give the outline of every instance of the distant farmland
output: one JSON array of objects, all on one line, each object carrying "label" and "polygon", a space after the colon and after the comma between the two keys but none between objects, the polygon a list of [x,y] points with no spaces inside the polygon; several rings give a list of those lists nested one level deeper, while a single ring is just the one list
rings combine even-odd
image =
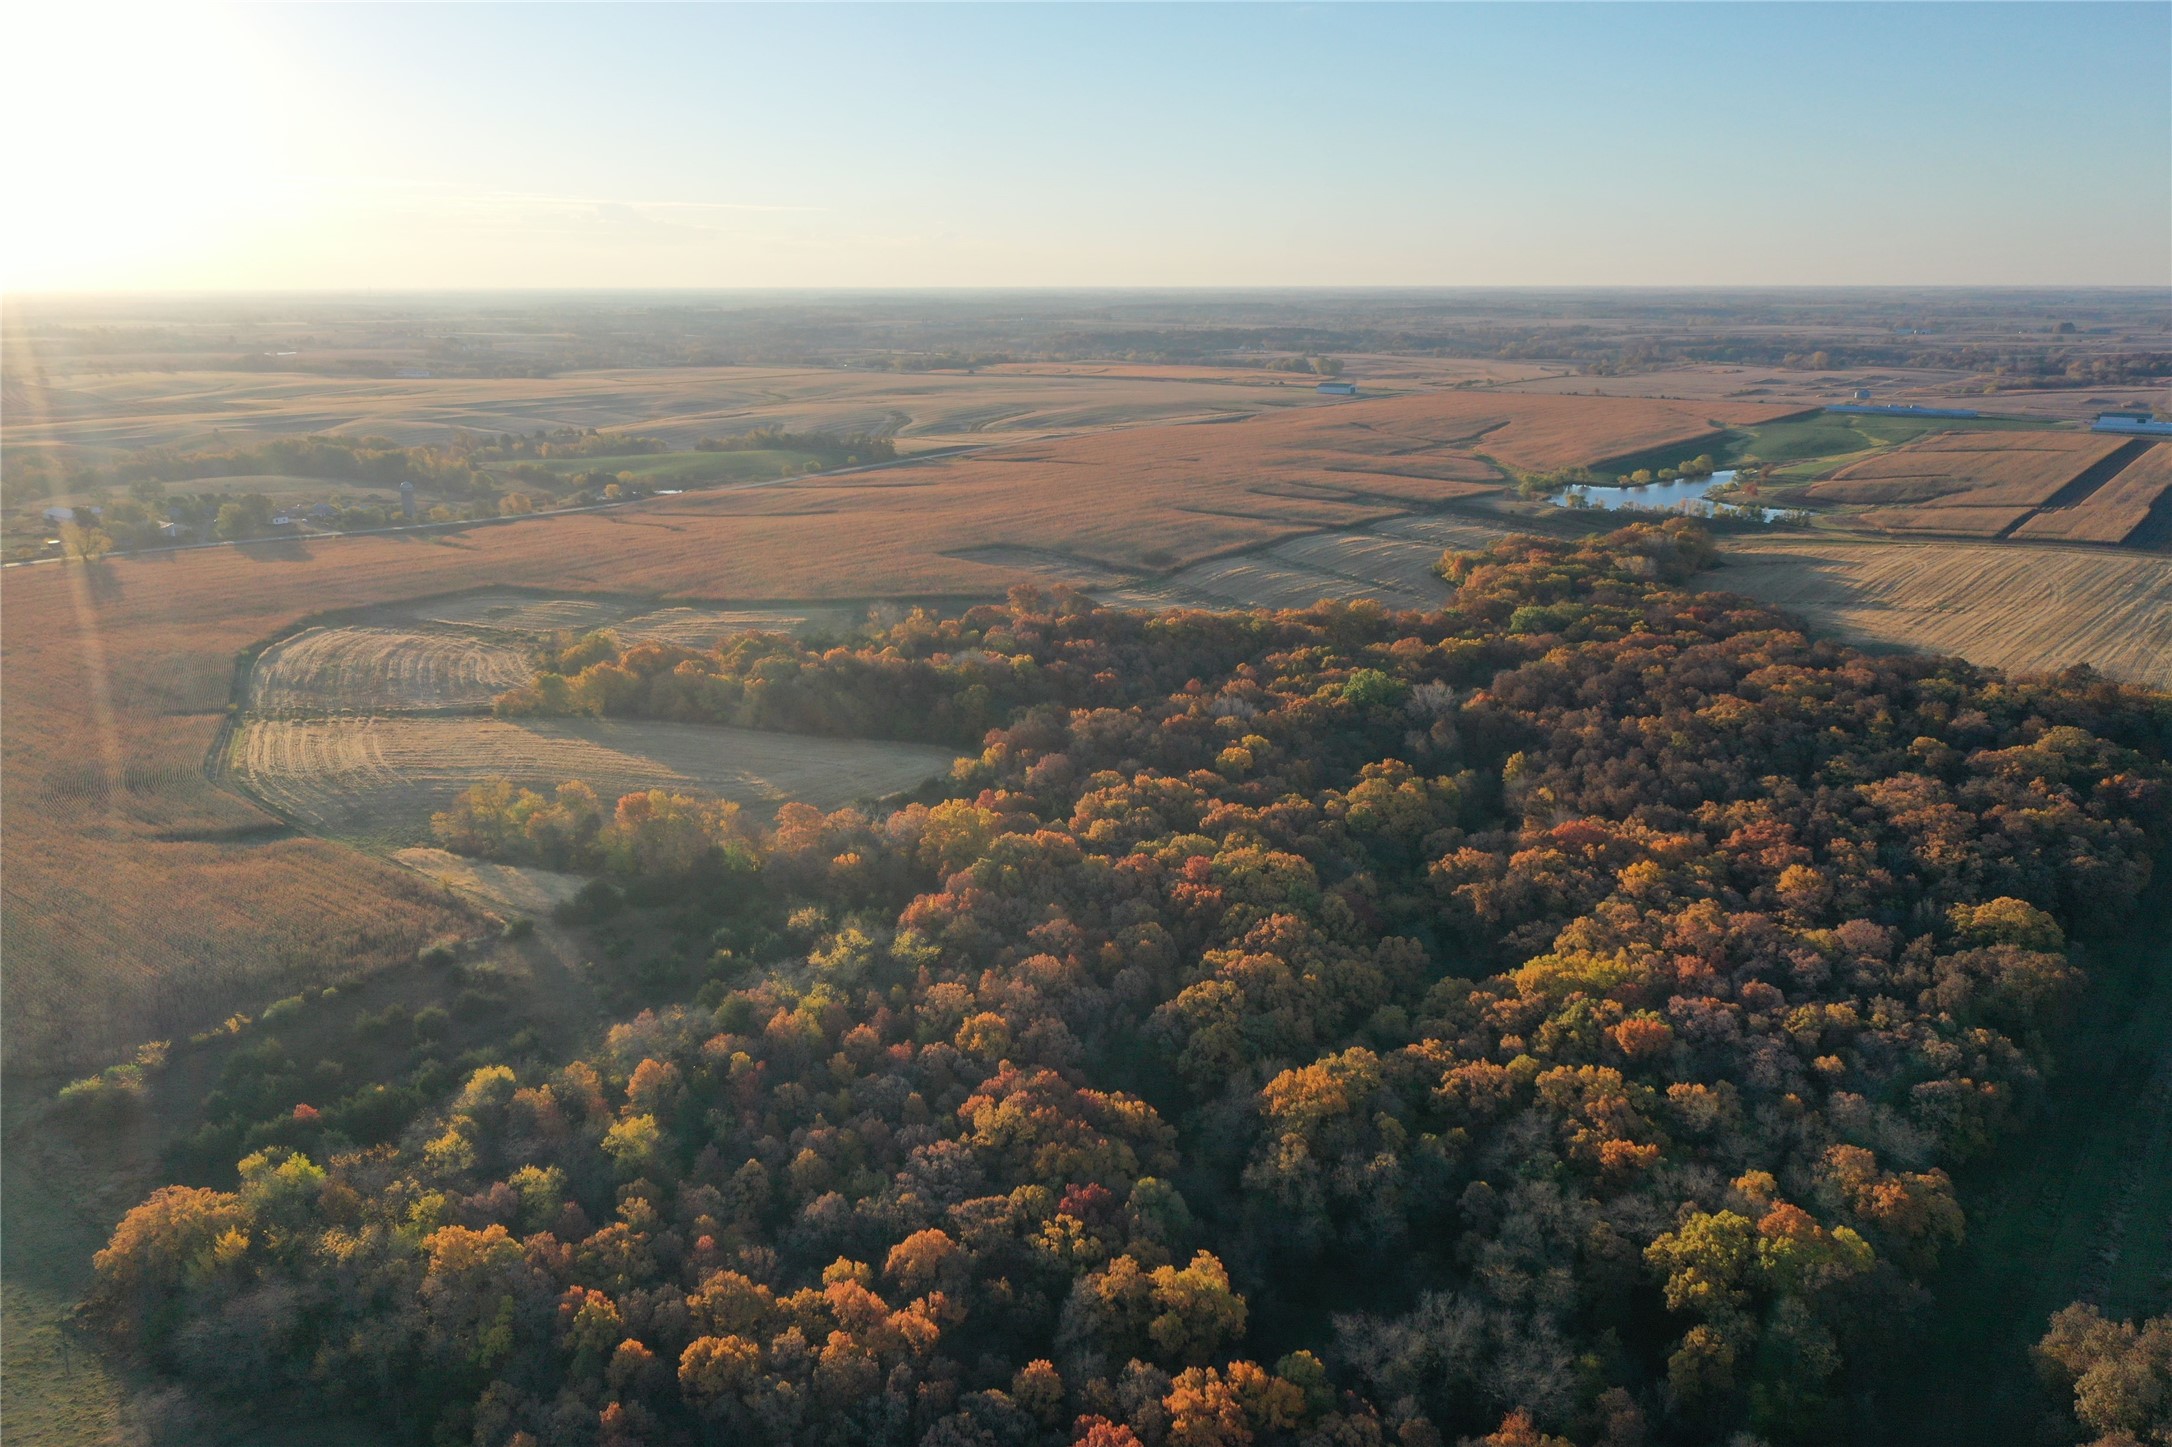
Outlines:
[{"label": "distant farmland", "polygon": [[584,372],[544,379],[358,378],[224,372],[136,372],[27,385],[10,397],[4,437],[9,446],[58,445],[100,453],[150,446],[232,444],[239,438],[314,432],[383,436],[405,444],[444,443],[461,431],[490,434],[588,428],[661,437],[685,448],[701,437],[739,434],[770,426],[788,431],[867,432],[896,437],[905,450],[1235,415],[1319,402],[1311,378],[1259,372],[1236,381],[1225,376],[892,374],[819,368],[693,367]]},{"label": "distant farmland", "polygon": [[[925,464],[654,501],[615,512],[529,519],[444,533],[293,540],[7,571],[0,579],[9,711],[2,747],[10,862],[5,881],[6,1055],[17,1070],[104,1062],[129,1043],[190,1028],[308,980],[407,958],[435,936],[477,928],[469,908],[409,871],[285,829],[278,819],[206,777],[205,764],[229,723],[238,654],[331,609],[388,608],[375,626],[417,628],[432,621],[505,628],[643,624],[700,643],[747,620],[854,617],[871,599],[995,597],[1012,584],[1066,576],[1105,590],[1164,584],[1158,605],[1237,602],[1252,591],[1239,556],[1268,551],[1276,599],[1369,595],[1431,601],[1428,553],[1482,539],[1488,528],[1409,516],[1498,490],[1499,468],[1546,469],[1684,443],[1778,415],[1783,408],[1456,391],[1308,406],[1244,420],[1019,443]],[[2171,647],[2146,658],[2151,604],[2131,575],[2121,625],[2068,634],[2076,656],[2110,667],[2158,668]],[[1986,640],[1931,613],[1901,614],[1824,598],[1838,627],[1967,651]],[[911,396],[953,393],[973,378],[873,379]],[[2042,607],[2007,616],[2005,631],[2034,638],[2051,627]],[[275,391],[299,380],[227,376],[219,385]],[[1030,384],[1119,389],[1131,383],[1028,378]],[[319,670],[335,696],[346,662]],[[693,606],[660,610],[640,595],[687,600]],[[1176,388],[1216,406],[1207,383]],[[1799,558],[1778,574],[1832,566]]]},{"label": "distant farmland", "polygon": [[1991,539],[2007,537],[2117,544],[2140,532],[2169,479],[2163,448],[2143,439],[2073,431],[1945,431],[1851,464],[1805,490],[1809,502],[1838,505],[1868,505],[1869,510],[1847,517],[1849,525],[1893,533],[1932,533]]}]

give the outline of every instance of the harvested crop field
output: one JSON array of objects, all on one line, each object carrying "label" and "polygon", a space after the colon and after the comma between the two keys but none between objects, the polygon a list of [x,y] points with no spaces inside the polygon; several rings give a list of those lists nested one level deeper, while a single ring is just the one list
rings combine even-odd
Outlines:
[{"label": "harvested crop field", "polygon": [[2038,673],[2084,662],[2115,678],[2162,689],[2172,688],[2172,556],[2094,549],[2067,549],[1961,542],[1897,542],[1758,539],[1728,542],[1723,551],[1726,563],[1707,586],[1741,592],[1792,611],[1857,641],[1955,654],[1987,666]]},{"label": "harvested crop field", "polygon": [[[1410,513],[1493,487],[1418,473],[1491,474],[1480,453],[1520,468],[1586,462],[1772,416],[1780,408],[1459,392],[1307,403],[1262,417],[1021,444],[881,471],[662,499],[606,513],[534,517],[444,532],[297,539],[6,570],[0,618],[10,698],[3,750],[8,862],[0,924],[10,999],[0,1046],[17,1068],[103,1063],[131,1042],[193,1030],[308,981],[408,958],[432,937],[474,928],[469,909],[410,872],[323,840],[293,838],[276,817],[206,777],[204,764],[229,720],[235,654],[316,614],[437,598],[417,615],[372,614],[365,622],[393,628],[437,620],[518,633],[624,623],[667,597],[730,614],[785,598],[856,613],[874,599],[994,596],[1039,576],[980,549],[1031,549],[1090,559],[1124,577],[1163,572],[1324,530],[1407,525]],[[201,421],[173,421],[176,436],[218,414],[236,433],[330,426],[425,439],[484,422],[456,392],[535,393],[516,425],[618,425],[656,403],[659,375],[449,385],[220,374],[111,380],[116,389],[200,386]],[[1001,380],[1123,410],[1123,387],[1150,387],[1203,417],[1217,408],[1216,384],[1023,377]],[[901,412],[922,404],[959,408],[975,379],[823,375],[823,386],[889,388]],[[832,391],[819,408],[740,413],[749,425],[844,425]],[[62,409],[91,432],[128,433],[133,402],[115,391],[105,411]],[[1347,597],[1381,590],[1316,572],[1285,587]],[[759,383],[759,369],[723,369],[683,388]],[[444,404],[408,435],[384,423],[421,403]],[[1031,429],[1055,414],[1028,410],[1001,425]],[[723,430],[691,412],[681,436]],[[312,388],[324,416],[297,424]],[[1256,403],[1275,389],[1231,387]]]},{"label": "harvested crop field", "polygon": [[1444,551],[1482,548],[1511,529],[1505,524],[1439,515],[1396,518],[1366,528],[1325,532],[1296,538],[1258,551],[1199,563],[1163,578],[1102,590],[1095,595],[1110,605],[1151,609],[1260,607],[1302,608],[1324,599],[1343,601],[1370,599],[1393,609],[1438,608],[1451,593],[1436,571]]},{"label": "harvested crop field", "polygon": [[1298,450],[1343,453],[1353,458],[1387,459],[1452,455],[1489,459],[1522,471],[1541,471],[1578,465],[1599,466],[1614,458],[1714,439],[1730,427],[1746,426],[1790,415],[1799,408],[1739,402],[1689,402],[1636,398],[1556,397],[1527,393],[1463,392],[1418,394],[1367,404],[1351,404],[1259,420],[1255,427]]},{"label": "harvested crop field", "polygon": [[417,624],[547,637],[563,632],[580,633],[601,629],[690,646],[707,646],[726,634],[744,631],[798,632],[852,627],[860,621],[864,610],[852,605],[796,605],[735,607],[659,606],[641,599],[566,596],[511,589],[485,589],[372,609],[371,622],[413,621]]},{"label": "harvested crop field", "polygon": [[1056,583],[1081,587],[1104,586],[1121,583],[1127,579],[1125,573],[1094,560],[1052,550],[1010,546],[995,546],[960,550],[954,555],[969,560],[1010,568]]},{"label": "harvested crop field", "polygon": [[1264,373],[1238,378],[1148,372],[1120,375],[891,374],[818,368],[693,367],[596,371],[533,379],[433,378],[397,379],[196,371],[82,375],[30,390],[8,413],[7,445],[61,444],[89,450],[234,442],[238,436],[320,432],[384,436],[405,444],[444,443],[461,431],[526,433],[568,427],[661,437],[678,445],[770,427],[793,431],[868,432],[896,437],[910,449],[989,441],[989,434],[1028,437],[1236,415],[1321,402],[1310,382]]},{"label": "harvested crop field", "polygon": [[309,629],[266,650],[251,669],[247,709],[260,715],[348,712],[486,711],[497,695],[529,681],[534,665],[520,647],[449,629],[427,631],[365,626]]},{"label": "harvested crop field", "polygon": [[373,845],[412,845],[431,841],[430,817],[471,786],[499,777],[544,790],[569,779],[587,782],[604,799],[657,787],[697,791],[740,802],[761,813],[792,799],[829,807],[906,790],[948,770],[952,752],[918,744],[835,739],[696,725],[624,720],[556,720],[519,723],[488,718],[338,717],[312,720],[255,719],[238,728],[229,754],[233,775],[249,792],[313,833]]},{"label": "harvested crop field", "polygon": [[2126,445],[2126,439],[2101,434],[2037,430],[1937,432],[1890,451],[1852,464],[1807,491],[1811,501],[1834,503],[1907,502],[1939,497],[1947,507],[2028,508],[2044,505],[2073,480]]},{"label": "harvested crop field", "polygon": [[2149,440],[2091,433],[2017,431],[2001,433],[1960,432],[1931,435],[1884,455],[1859,462],[1808,489],[1809,498],[1822,502],[1887,503],[1850,519],[1855,525],[1885,532],[2117,544],[2141,528],[2164,489],[2162,467]]},{"label": "harvested crop field", "polygon": [[1852,520],[1861,526],[1887,532],[1928,534],[1990,539],[2002,536],[2032,515],[2033,509],[2026,506],[1980,506],[1950,505],[1943,501],[1919,507],[1876,509]]},{"label": "harvested crop field", "polygon": [[800,633],[851,628],[863,621],[865,610],[851,605],[826,607],[815,605],[796,607],[738,608],[664,607],[640,613],[611,626],[622,635],[699,648],[708,648],[727,635],[748,631]]},{"label": "harvested crop field", "polygon": [[487,589],[421,600],[386,608],[381,615],[388,618],[410,618],[418,622],[546,635],[561,631],[582,632],[611,626],[641,610],[639,604],[619,600],[553,596],[503,589]]},{"label": "harvested crop field", "polygon": [[2016,537],[2106,543],[2130,541],[2172,492],[2172,445],[2160,443],[2147,447],[2103,484],[2069,507],[2047,507],[2017,528]]}]

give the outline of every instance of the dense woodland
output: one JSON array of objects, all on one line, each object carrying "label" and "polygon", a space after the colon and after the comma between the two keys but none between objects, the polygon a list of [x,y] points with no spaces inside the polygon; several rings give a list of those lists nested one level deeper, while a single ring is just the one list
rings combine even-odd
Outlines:
[{"label": "dense woodland", "polygon": [[[99,1259],[90,1313],[120,1344],[205,1390],[246,1404],[290,1390],[429,1442],[519,1445],[748,1442],[1328,1447],[1837,1441],[1876,1406],[1864,1386],[1928,1302],[1922,1282],[1967,1226],[1948,1173],[2026,1117],[2085,976],[2071,941],[2117,928],[2172,834],[2172,700],[2082,674],[2015,682],[1950,659],[1864,656],[1738,598],[1689,591],[1709,544],[1676,521],[1579,543],[1520,536],[1446,562],[1455,600],[1431,615],[1331,604],[1295,613],[1133,615],[1030,589],[949,620],[920,615],[832,646],[750,634],[705,651],[569,637],[504,710],[680,719],[956,743],[971,755],[920,799],[873,811],[785,807],[765,826],[697,798],[482,788],[438,821],[455,848],[601,874],[570,915],[607,953],[641,942],[656,1003],[565,1064],[483,1064],[382,1144],[302,1099],[228,1186],[169,1186],[128,1215]],[[2048,1368],[2099,1388],[2107,1431],[2153,1430],[2117,1388],[2165,1339],[2074,1313],[2046,1341]]]}]

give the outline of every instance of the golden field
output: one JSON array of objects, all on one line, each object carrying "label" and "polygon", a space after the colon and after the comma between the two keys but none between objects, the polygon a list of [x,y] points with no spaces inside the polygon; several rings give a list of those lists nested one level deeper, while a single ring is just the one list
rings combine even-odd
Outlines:
[{"label": "golden field", "polygon": [[2141,530],[2167,489],[2169,449],[2148,439],[2087,431],[1981,431],[1940,432],[1848,465],[1806,489],[1810,501],[1871,507],[1846,519],[1851,526],[1892,533],[2120,544]]},{"label": "golden field", "polygon": [[1745,593],[1860,641],[1960,655],[1985,666],[2041,673],[2084,662],[2115,678],[2172,690],[2172,556],[2140,552],[1951,541],[1894,541],[1775,538],[1731,539],[1722,550],[1726,566],[1710,576],[1709,587]]},{"label": "golden field", "polygon": [[[1087,585],[1174,573],[1319,533],[1394,528],[1409,514],[1496,488],[1494,465],[1543,470],[1689,440],[1773,415],[1773,408],[1453,391],[1350,401],[1207,425],[1154,426],[1067,440],[1028,442],[892,469],[667,498],[613,512],[529,518],[447,532],[282,541],[7,570],[0,586],[0,647],[7,670],[5,959],[12,1009],[1,1042],[13,1070],[100,1064],[134,1041],[191,1028],[309,979],[406,958],[434,937],[475,927],[466,905],[416,874],[317,838],[300,837],[205,772],[235,704],[236,655],[319,614],[463,592],[474,609],[540,607],[563,623],[625,619],[630,596],[744,604],[998,595],[1014,582],[1072,575]],[[1294,597],[1337,575],[1357,593],[1404,586],[1426,599],[1422,550],[1373,542],[1302,546],[1273,596]],[[599,613],[510,592],[479,604],[480,589],[602,594]],[[1243,597],[1249,586],[1201,574],[1181,602]],[[686,615],[693,638],[735,610]]]},{"label": "golden field", "polygon": [[2158,442],[2107,482],[2072,507],[2044,509],[2024,523],[2014,535],[2021,538],[2109,543],[2131,541],[2155,511],[2163,513],[2172,490],[2172,445]]},{"label": "golden field", "polygon": [[691,367],[569,373],[545,379],[351,378],[216,371],[132,372],[21,384],[9,398],[4,435],[9,446],[64,446],[89,453],[149,446],[230,446],[262,436],[316,432],[383,436],[408,445],[445,442],[460,431],[493,434],[568,427],[658,436],[679,444],[771,426],[791,431],[872,432],[893,436],[906,451],[1106,428],[1235,416],[1318,402],[1311,376],[1167,368],[1099,373],[1058,372],[901,374],[828,368]]}]

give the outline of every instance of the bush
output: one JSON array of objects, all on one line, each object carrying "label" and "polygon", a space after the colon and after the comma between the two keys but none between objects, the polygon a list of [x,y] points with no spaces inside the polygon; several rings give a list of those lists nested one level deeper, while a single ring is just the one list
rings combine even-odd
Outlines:
[{"label": "bush", "polygon": [[59,1103],[70,1112],[88,1120],[111,1122],[134,1112],[143,1103],[144,1087],[141,1068],[133,1065],[110,1066],[98,1075],[78,1080],[63,1087],[58,1094]]},{"label": "bush", "polygon": [[572,924],[590,924],[610,918],[623,910],[625,902],[622,892],[608,881],[597,879],[583,886],[571,899],[557,908],[556,915],[561,922]]}]

